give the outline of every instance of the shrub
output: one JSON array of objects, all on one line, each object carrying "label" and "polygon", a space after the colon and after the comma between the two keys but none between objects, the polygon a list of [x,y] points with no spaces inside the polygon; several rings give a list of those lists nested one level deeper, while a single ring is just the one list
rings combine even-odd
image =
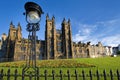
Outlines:
[{"label": "shrub", "polygon": [[120,55],[120,51],[117,51],[117,55]]}]

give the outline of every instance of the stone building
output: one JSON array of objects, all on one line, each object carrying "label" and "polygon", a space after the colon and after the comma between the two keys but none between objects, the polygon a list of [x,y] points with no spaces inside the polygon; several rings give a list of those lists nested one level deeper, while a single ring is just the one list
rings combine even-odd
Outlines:
[{"label": "stone building", "polygon": [[113,55],[117,55],[117,52],[120,51],[120,43],[118,46],[114,47],[113,48]]},{"label": "stone building", "polygon": [[[17,28],[15,28],[15,27],[12,22],[11,22],[9,31],[7,39],[7,45],[6,52],[7,50],[6,55],[6,57],[4,57],[11,61],[12,60],[25,60],[27,57],[28,55],[30,58],[30,54],[29,54],[32,49],[30,49],[31,43],[31,41],[27,39],[22,38],[22,29],[20,24],[19,22]],[[40,40],[37,40],[36,43],[36,51],[37,57],[39,60],[40,52],[40,42],[41,44]]]},{"label": "stone building", "polygon": [[4,59],[6,55],[5,56],[6,52],[7,42],[7,36],[4,32],[1,37],[0,44],[0,61],[4,61]]},{"label": "stone building", "polygon": [[74,58],[79,58],[88,57],[92,58],[99,57],[108,56],[112,55],[112,48],[107,46],[104,46],[100,43],[102,42],[97,42],[99,43],[95,45],[91,45],[90,42],[85,43],[87,44],[79,42],[76,44],[74,41],[73,46],[74,50],[73,48],[74,52]]},{"label": "stone building", "polygon": [[[76,43],[72,41],[72,36],[71,27],[70,18],[69,20],[65,20],[65,17],[63,20],[61,24],[61,29],[56,29],[55,22],[55,17],[49,18],[49,15],[46,16],[45,33],[45,40],[37,40],[36,43],[36,47],[37,59],[62,59],[75,58],[92,57],[99,57],[104,56],[111,55],[110,47],[103,46],[99,41],[99,43],[95,45],[91,45],[90,42],[86,43],[82,43],[80,42]],[[4,51],[4,58],[6,58],[8,60],[25,60],[28,55],[30,59],[31,58],[29,53],[33,49],[30,49],[31,43],[31,41],[22,37],[22,29],[20,23],[18,23],[17,28],[14,26],[12,22],[11,21],[10,26],[8,36],[7,36],[4,34],[3,33],[2,40],[0,43],[2,47],[1,48],[1,52]],[[30,37],[29,35],[28,37]],[[2,44],[3,43],[5,44]]]},{"label": "stone building", "polygon": [[97,42],[99,43],[95,45],[90,45],[89,43],[88,47],[89,53],[89,57],[94,57],[92,58],[96,57],[100,57],[113,55],[112,54],[112,50],[111,52],[112,48],[107,46],[103,46],[101,42]]}]

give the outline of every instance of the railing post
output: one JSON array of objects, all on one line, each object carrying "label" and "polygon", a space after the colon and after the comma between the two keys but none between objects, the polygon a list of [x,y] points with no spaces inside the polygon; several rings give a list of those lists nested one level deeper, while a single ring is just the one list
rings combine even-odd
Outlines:
[{"label": "railing post", "polygon": [[113,74],[111,68],[110,70],[110,74],[111,80],[113,80]]},{"label": "railing post", "polygon": [[107,80],[106,71],[104,70],[103,72],[104,80]]},{"label": "railing post", "polygon": [[77,70],[75,70],[75,74],[76,80],[78,80],[78,74]]},{"label": "railing post", "polygon": [[8,69],[7,74],[7,80],[10,80],[10,69]]},{"label": "railing post", "polygon": [[63,77],[62,70],[60,70],[60,80],[63,80]]},{"label": "railing post", "polygon": [[83,80],[85,80],[85,74],[84,70],[82,70],[82,74]]},{"label": "railing post", "polygon": [[[32,75],[33,77],[32,71],[30,75],[29,73],[29,80],[32,80]],[[34,79],[36,80],[36,75],[34,75],[35,78]]]},{"label": "railing post", "polygon": [[90,80],[92,80],[92,71],[90,70],[89,72]]},{"label": "railing post", "polygon": [[37,80],[39,80],[39,68],[37,68]]},{"label": "railing post", "polygon": [[52,72],[53,80],[55,80],[55,71],[53,69]]},{"label": "railing post", "polygon": [[70,71],[68,70],[67,72],[68,76],[68,80],[70,80]]},{"label": "railing post", "polygon": [[24,76],[25,78],[24,74],[25,76],[24,72],[25,73],[23,68],[22,73],[22,80],[24,80]]},{"label": "railing post", "polygon": [[97,80],[100,80],[99,71],[97,70],[96,72]]},{"label": "railing post", "polygon": [[3,80],[3,70],[2,68],[0,75],[0,80]]},{"label": "railing post", "polygon": [[45,75],[45,80],[47,80],[47,71],[46,69],[44,73]]},{"label": "railing post", "polygon": [[18,69],[15,69],[14,80],[17,80],[17,75],[18,77],[17,72],[18,74],[17,70]]},{"label": "railing post", "polygon": [[117,71],[117,79],[120,80],[120,76],[118,68]]}]

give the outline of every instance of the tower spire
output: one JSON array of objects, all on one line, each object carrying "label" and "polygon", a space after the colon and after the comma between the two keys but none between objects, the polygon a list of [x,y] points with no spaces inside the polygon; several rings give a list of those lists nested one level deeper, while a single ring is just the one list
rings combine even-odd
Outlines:
[{"label": "tower spire", "polygon": [[70,19],[68,19],[68,23],[70,23]]},{"label": "tower spire", "polygon": [[21,27],[20,22],[18,22],[18,29],[22,30]]},{"label": "tower spire", "polygon": [[47,21],[49,18],[49,14],[47,12],[46,19]]},{"label": "tower spire", "polygon": [[21,22],[18,22],[18,26],[21,26],[20,23]]},{"label": "tower spire", "polygon": [[62,22],[62,23],[66,23],[66,19],[64,18]]},{"label": "tower spire", "polygon": [[52,20],[56,19],[55,18],[53,14]]},{"label": "tower spire", "polygon": [[13,25],[13,22],[11,20],[10,25]]}]

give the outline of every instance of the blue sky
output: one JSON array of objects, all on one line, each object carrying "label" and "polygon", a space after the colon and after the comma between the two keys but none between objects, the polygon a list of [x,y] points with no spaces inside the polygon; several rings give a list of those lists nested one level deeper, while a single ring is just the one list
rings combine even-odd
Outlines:
[{"label": "blue sky", "polygon": [[38,38],[44,40],[45,23],[45,19],[47,12],[51,18],[54,14],[56,22],[56,28],[59,29],[61,28],[61,23],[64,17],[65,17],[67,21],[70,17],[71,21],[72,33],[73,41],[78,42],[78,41],[85,42],[91,41],[92,44],[95,44],[100,41],[105,45],[103,46],[116,46],[119,44],[120,44],[120,9],[120,0],[1,0],[0,5],[0,34],[1,36],[3,32],[4,33],[8,34],[8,31],[11,20],[16,27],[18,24],[18,22],[20,22],[22,27],[23,37],[27,37],[28,33],[26,30],[26,24],[25,17],[23,14],[23,12],[25,12],[24,8],[24,4],[28,1],[33,1],[39,4],[42,8],[44,12],[44,13],[40,22],[40,31],[37,32],[37,35],[40,37]]}]

